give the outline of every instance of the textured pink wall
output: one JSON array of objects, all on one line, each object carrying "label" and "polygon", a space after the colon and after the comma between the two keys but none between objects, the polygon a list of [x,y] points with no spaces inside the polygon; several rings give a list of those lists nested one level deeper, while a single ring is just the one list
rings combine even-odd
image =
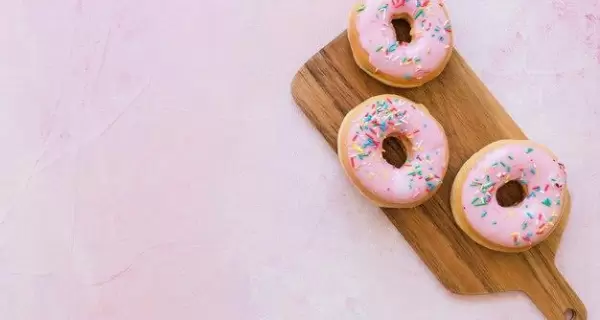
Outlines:
[{"label": "textured pink wall", "polygon": [[[346,180],[333,153],[290,101],[289,81],[301,63],[343,29],[351,0],[310,1],[221,1],[13,0],[0,2],[0,314],[0,319],[20,320],[109,319],[349,319],[447,318],[523,319],[542,317],[522,295],[469,298],[455,296],[442,289],[379,210],[364,200]],[[558,265],[588,305],[591,320],[600,314],[596,298],[600,282],[599,258],[582,256],[588,251],[581,243],[598,243],[600,223],[596,165],[600,158],[598,101],[600,97],[600,6],[597,1],[482,1],[448,0],[460,51],[529,136],[550,146],[568,164],[575,209],[558,258]]]}]

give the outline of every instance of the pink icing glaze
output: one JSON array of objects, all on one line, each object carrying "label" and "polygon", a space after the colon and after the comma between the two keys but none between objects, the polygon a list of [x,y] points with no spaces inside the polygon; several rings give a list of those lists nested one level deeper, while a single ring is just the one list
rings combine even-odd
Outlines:
[{"label": "pink icing glaze", "polygon": [[[501,246],[519,248],[531,246],[545,239],[562,213],[561,201],[566,185],[566,173],[563,165],[543,148],[529,140],[523,142],[506,144],[489,152],[473,166],[472,170],[468,173],[466,181],[462,188],[462,204],[465,211],[467,221],[478,234],[492,242]],[[527,189],[527,195],[524,201],[514,207],[504,208],[499,205],[496,198],[496,192],[498,188],[510,180],[515,180],[522,184]]]},{"label": "pink icing glaze", "polygon": [[[434,118],[429,114],[416,107],[412,101],[398,96],[385,95],[374,98],[370,104],[357,107],[363,109],[353,113],[358,115],[353,119],[345,141],[353,172],[362,186],[389,203],[413,203],[428,196],[428,192],[434,192],[442,181],[447,165],[447,141],[444,131]],[[402,136],[407,138],[412,146],[406,162],[400,169],[389,164],[382,156],[382,141],[389,136]]]},{"label": "pink icing glaze", "polygon": [[[451,52],[452,38],[450,21],[440,0],[367,0],[364,4],[358,7],[357,12],[356,27],[362,48],[369,54],[369,61],[378,71],[407,80],[415,78],[420,79],[426,74],[441,67],[445,64],[446,58]],[[413,33],[411,43],[398,43],[395,31],[391,22],[396,17],[408,16],[410,20],[415,20],[412,24]]]}]

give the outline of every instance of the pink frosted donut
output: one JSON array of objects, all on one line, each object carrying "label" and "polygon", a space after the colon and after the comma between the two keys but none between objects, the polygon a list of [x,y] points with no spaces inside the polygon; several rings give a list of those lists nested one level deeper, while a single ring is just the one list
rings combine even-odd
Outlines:
[{"label": "pink frosted donut", "polygon": [[[526,250],[547,238],[555,228],[564,211],[567,192],[565,168],[547,148],[528,140],[503,140],[488,145],[468,160],[458,173],[452,188],[451,202],[454,216],[458,225],[477,242],[491,249],[508,252],[521,251]],[[526,197],[522,202],[510,207],[501,207],[496,198],[497,190],[509,181],[516,181],[522,186]]]},{"label": "pink frosted donut", "polygon": [[[402,97],[394,95],[381,95],[369,99],[357,106],[347,114],[342,123],[338,136],[338,155],[347,175],[364,195],[380,206],[405,208],[417,206],[431,197],[440,187],[448,165],[448,146],[446,136],[442,127],[429,113],[425,107]],[[401,140],[407,153],[407,159],[402,167],[397,168],[388,163],[383,157],[383,142],[385,138],[394,136]]]},{"label": "pink frosted donut", "polygon": [[[358,65],[369,74],[378,80],[389,85],[399,87],[414,87],[419,86],[437,77],[443,70],[448,62],[452,52],[453,40],[451,26],[448,15],[441,0],[366,0],[354,7],[351,13],[348,35],[354,57]],[[406,19],[411,25],[412,42],[408,43],[399,43],[392,23],[393,19]]]}]

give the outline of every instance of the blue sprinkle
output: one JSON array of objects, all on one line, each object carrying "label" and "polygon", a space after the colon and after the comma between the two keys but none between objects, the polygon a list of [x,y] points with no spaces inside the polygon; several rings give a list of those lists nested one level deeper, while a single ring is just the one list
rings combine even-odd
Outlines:
[{"label": "blue sprinkle", "polygon": [[526,214],[530,219],[534,219],[534,217],[530,212],[526,212]]}]

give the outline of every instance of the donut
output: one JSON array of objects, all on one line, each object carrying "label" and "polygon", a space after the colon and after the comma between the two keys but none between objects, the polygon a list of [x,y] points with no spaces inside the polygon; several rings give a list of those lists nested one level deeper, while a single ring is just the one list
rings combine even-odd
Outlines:
[{"label": "donut", "polygon": [[[519,252],[528,250],[548,237],[556,227],[563,215],[567,193],[565,168],[548,148],[528,140],[501,140],[486,146],[470,158],[460,170],[453,184],[451,192],[451,205],[454,218],[459,227],[478,243],[492,250],[507,252]],[[501,207],[496,197],[498,189],[510,181],[518,182],[523,189],[524,199],[519,203],[509,207]]]},{"label": "donut", "polygon": [[[372,97],[351,110],[344,118],[338,134],[338,156],[346,174],[361,193],[380,207],[409,208],[420,205],[434,195],[442,183],[448,164],[448,145],[446,136],[442,127],[429,113],[425,107],[400,96],[388,94]],[[400,140],[406,152],[407,160],[399,169],[383,159],[383,141],[389,137],[394,137]]]},{"label": "donut", "polygon": [[[356,4],[351,12],[348,35],[354,58],[359,67],[376,79],[390,86],[407,88],[420,86],[436,77],[442,72],[449,60],[452,52],[453,40],[451,24],[446,10],[441,0],[365,0],[364,3]],[[392,23],[393,19],[404,19],[410,23],[412,41],[408,43],[399,43]]]}]

